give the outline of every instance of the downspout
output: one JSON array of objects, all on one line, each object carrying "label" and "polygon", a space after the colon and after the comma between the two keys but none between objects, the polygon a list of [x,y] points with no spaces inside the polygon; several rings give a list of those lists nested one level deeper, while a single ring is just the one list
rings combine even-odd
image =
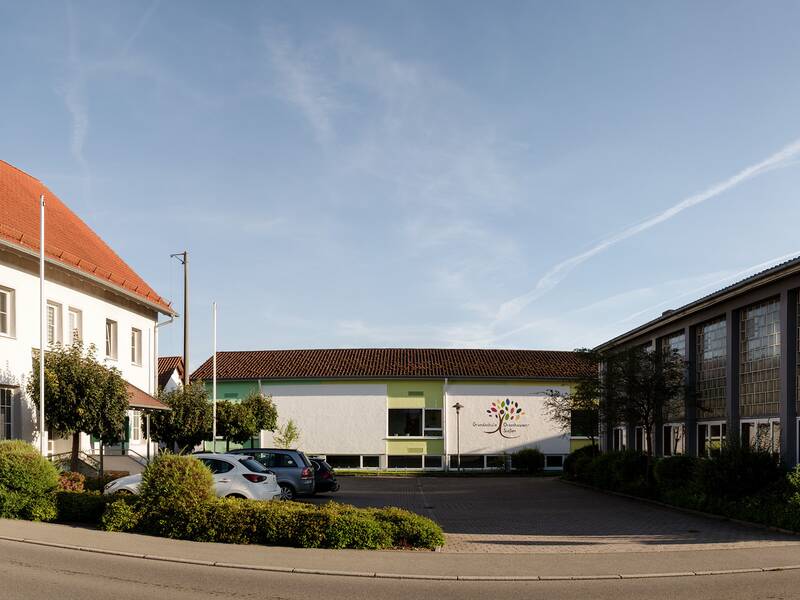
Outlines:
[{"label": "downspout", "polygon": [[[173,322],[175,317],[174,314],[170,316],[169,320],[159,323],[158,320],[158,312],[156,318],[156,322],[154,327],[153,352],[154,375],[153,382],[153,397],[157,396],[158,392],[158,328],[162,326],[167,325]],[[150,451],[152,442],[150,438],[150,430],[149,432],[150,419],[148,413],[147,420],[147,437],[148,465],[149,463]]]},{"label": "downspout", "polygon": [[447,422],[448,406],[449,404],[447,392],[448,384],[448,378],[444,377],[443,396],[443,411],[442,420],[444,452],[443,460],[444,462],[444,470],[449,472],[449,457],[447,439]]}]

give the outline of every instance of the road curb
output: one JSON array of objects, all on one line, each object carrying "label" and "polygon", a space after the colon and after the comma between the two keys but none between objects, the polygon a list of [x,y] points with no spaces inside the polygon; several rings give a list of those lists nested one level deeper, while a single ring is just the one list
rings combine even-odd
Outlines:
[{"label": "road curb", "polygon": [[282,573],[380,579],[482,582],[561,581],[613,580],[689,577],[800,570],[800,564],[738,569],[655,573],[630,573],[587,575],[537,575],[505,576],[455,575],[434,575],[348,571],[296,568],[288,567],[231,563],[220,561],[211,561],[147,554],[136,553],[65,544],[40,540],[0,535],[0,540],[62,549],[153,561],[219,568]]}]

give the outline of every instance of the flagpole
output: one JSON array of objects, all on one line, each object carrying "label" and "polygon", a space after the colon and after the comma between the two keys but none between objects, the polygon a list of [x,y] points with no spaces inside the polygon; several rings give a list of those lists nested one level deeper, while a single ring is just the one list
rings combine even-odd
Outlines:
[{"label": "flagpole", "polygon": [[212,370],[212,415],[213,419],[212,432],[212,436],[213,452],[216,452],[217,426],[217,343],[216,339],[217,331],[217,306],[215,300],[212,304],[213,322],[213,347]]},{"label": "flagpole", "polygon": [[42,456],[46,456],[47,452],[47,444],[45,438],[45,333],[46,311],[46,302],[44,289],[45,279],[45,196],[41,193],[40,200],[40,343],[39,386],[39,430],[40,452]]}]

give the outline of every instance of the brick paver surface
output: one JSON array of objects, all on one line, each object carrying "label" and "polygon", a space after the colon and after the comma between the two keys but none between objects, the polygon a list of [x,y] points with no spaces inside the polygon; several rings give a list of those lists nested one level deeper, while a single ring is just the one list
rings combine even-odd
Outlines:
[{"label": "brick paver surface", "polygon": [[342,477],[340,491],[309,500],[316,503],[330,499],[363,507],[399,506],[432,518],[442,526],[448,540],[444,552],[467,553],[539,553],[634,552],[668,550],[688,550],[797,545],[800,554],[800,537],[763,530],[689,514],[569,485],[555,479],[510,477],[476,478],[434,477],[400,478]]}]

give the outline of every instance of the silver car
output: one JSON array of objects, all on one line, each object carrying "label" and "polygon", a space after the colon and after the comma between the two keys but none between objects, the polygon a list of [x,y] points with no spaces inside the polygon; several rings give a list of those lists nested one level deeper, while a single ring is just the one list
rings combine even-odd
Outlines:
[{"label": "silver car", "polygon": [[[192,455],[205,464],[211,470],[214,482],[215,492],[218,497],[246,498],[256,500],[271,500],[280,498],[281,492],[276,476],[257,461],[248,456],[208,453]],[[120,478],[109,482],[104,488],[104,494],[109,495],[120,493],[126,493],[137,494],[142,477],[140,473]]]}]

